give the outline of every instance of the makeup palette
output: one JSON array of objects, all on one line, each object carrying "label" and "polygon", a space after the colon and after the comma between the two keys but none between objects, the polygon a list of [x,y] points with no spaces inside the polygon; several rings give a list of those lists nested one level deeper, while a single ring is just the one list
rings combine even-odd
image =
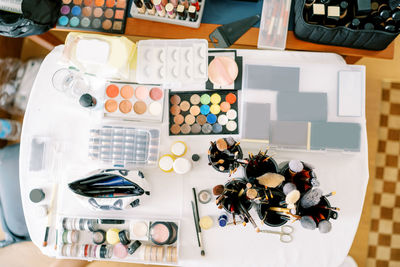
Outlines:
[{"label": "makeup palette", "polygon": [[60,17],[58,18],[57,25],[58,28],[68,28],[68,29],[104,32],[111,33],[124,33],[125,29],[128,0],[62,0],[62,4],[60,10]]},{"label": "makeup palette", "polygon": [[[122,259],[128,262],[140,262],[150,264],[161,263],[165,265],[177,264],[179,256],[179,221],[175,220],[161,220],[155,221],[147,219],[121,220],[107,219],[108,220],[97,219],[62,217],[58,218],[57,233],[58,237],[57,256],[66,258],[75,257],[88,260],[93,259],[105,259],[119,261]],[[96,230],[90,230],[87,225],[88,221],[97,225]],[[71,230],[66,228],[73,228],[76,230]]]},{"label": "makeup palette", "polygon": [[157,0],[153,1],[147,0],[142,1],[140,0],[133,0],[132,7],[131,5],[130,15],[135,18],[154,21],[160,22],[195,28],[199,28],[203,14],[204,10],[205,0],[201,1],[197,0],[183,0],[178,2],[178,0]]},{"label": "makeup palette", "polygon": [[143,40],[138,42],[137,80],[141,83],[173,84],[205,83],[208,78],[207,72],[208,50],[208,44],[206,40],[196,39],[188,39],[186,40]]},{"label": "makeup palette", "polygon": [[127,120],[148,121],[161,122],[163,117],[164,97],[164,92],[161,87],[154,85],[135,84],[131,83],[130,84],[122,83],[107,83],[105,91],[104,116],[107,117],[121,118]]},{"label": "makeup palette", "polygon": [[112,165],[120,165],[125,166],[129,165],[138,166],[154,165],[157,164],[160,139],[160,130],[155,128],[136,128],[130,127],[104,126],[102,128],[90,130],[89,149],[89,157],[95,160],[99,160],[106,163],[112,163]]},{"label": "makeup palette", "polygon": [[238,96],[237,91],[231,90],[221,90],[212,92],[204,91],[169,91],[169,135],[206,135],[239,134],[238,103]]}]

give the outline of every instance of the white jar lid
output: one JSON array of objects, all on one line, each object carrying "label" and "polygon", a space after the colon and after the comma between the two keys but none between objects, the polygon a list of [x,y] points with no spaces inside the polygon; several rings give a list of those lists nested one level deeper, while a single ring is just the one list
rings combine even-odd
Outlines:
[{"label": "white jar lid", "polygon": [[184,174],[190,171],[191,167],[191,165],[190,161],[184,158],[179,158],[174,161],[173,166],[174,171],[178,174]]}]

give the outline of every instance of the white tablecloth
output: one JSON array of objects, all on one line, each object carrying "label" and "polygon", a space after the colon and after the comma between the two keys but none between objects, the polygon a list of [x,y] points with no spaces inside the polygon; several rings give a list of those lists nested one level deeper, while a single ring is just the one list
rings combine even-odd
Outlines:
[{"label": "white tablecloth", "polygon": [[[187,266],[339,266],[349,251],[360,219],[368,179],[367,144],[365,122],[365,105],[362,118],[337,118],[337,70],[360,69],[365,75],[365,69],[361,66],[347,66],[341,57],[335,54],[296,52],[283,52],[252,50],[238,50],[238,55],[244,56],[244,63],[259,64],[268,64],[300,67],[300,91],[319,91],[328,93],[328,120],[333,121],[359,122],[362,126],[361,153],[347,153],[336,151],[314,152],[279,150],[274,158],[279,162],[292,159],[300,159],[314,166],[324,192],[336,191],[338,195],[328,198],[332,205],[341,208],[338,220],[332,220],[333,230],[327,234],[303,229],[298,221],[294,223],[294,241],[289,244],[280,243],[279,236],[267,234],[256,234],[250,223],[246,228],[241,226],[221,228],[217,226],[202,232],[207,256],[201,257],[197,242],[191,209],[192,191],[193,186],[199,190],[212,187],[217,184],[223,184],[227,179],[227,175],[215,172],[207,163],[206,153],[210,140],[216,140],[218,136],[184,137],[169,137],[167,113],[165,111],[160,150],[162,154],[168,153],[170,145],[177,140],[184,140],[189,145],[188,156],[195,152],[201,156],[201,160],[193,164],[193,169],[188,175],[178,175],[174,173],[163,173],[158,168],[142,170],[152,186],[151,199],[144,205],[129,211],[105,213],[101,214],[85,209],[66,188],[66,184],[97,168],[102,167],[99,163],[89,160],[87,156],[89,128],[101,125],[101,112],[88,112],[52,88],[51,79],[54,72],[62,67],[56,63],[60,57],[63,47],[59,46],[48,55],[42,65],[33,87],[24,120],[21,145],[20,168],[22,198],[26,220],[32,240],[46,255],[55,256],[54,245],[54,230],[50,233],[49,244],[46,248],[42,247],[44,232],[47,219],[38,217],[34,206],[29,199],[29,191],[34,188],[43,188],[46,194],[45,204],[49,202],[52,185],[56,180],[58,184],[57,215],[134,218],[138,217],[175,218],[181,219],[180,236],[180,265]],[[48,136],[56,146],[51,147],[54,156],[47,173],[29,173],[30,143],[33,136]],[[271,101],[272,95],[261,91],[243,90],[242,99],[257,101]],[[209,215],[216,219],[220,212],[213,201],[205,205],[199,204],[200,216]],[[244,151],[257,152],[257,147],[241,144]],[[104,87],[98,79],[100,85],[96,95],[100,99],[104,92]],[[257,223],[261,225],[254,211],[250,211]],[[263,229],[269,229],[264,224]]]}]

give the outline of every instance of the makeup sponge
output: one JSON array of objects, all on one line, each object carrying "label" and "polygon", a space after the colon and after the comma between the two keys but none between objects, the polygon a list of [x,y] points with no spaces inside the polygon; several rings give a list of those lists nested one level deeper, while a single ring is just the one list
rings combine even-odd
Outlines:
[{"label": "makeup sponge", "polygon": [[296,173],[300,172],[302,171],[304,167],[302,162],[298,160],[293,160],[289,161],[289,166],[290,170]]},{"label": "makeup sponge", "polygon": [[292,183],[286,183],[283,187],[283,191],[285,195],[287,195],[292,191],[297,189],[296,185]]},{"label": "makeup sponge", "polygon": [[298,190],[294,190],[292,191],[288,194],[286,195],[285,202],[289,204],[295,204],[300,198],[300,192]]},{"label": "makeup sponge", "polygon": [[215,57],[211,62],[209,65],[208,71],[208,75],[211,82],[216,85],[223,86],[227,86],[233,84],[238,75],[238,68],[237,64],[234,59],[233,59],[229,57]]},{"label": "makeup sponge", "polygon": [[323,220],[319,222],[318,227],[319,231],[322,233],[326,233],[330,232],[332,228],[332,224],[328,221],[327,220]]},{"label": "makeup sponge", "polygon": [[274,188],[280,185],[285,179],[282,175],[274,173],[267,173],[257,178],[259,184],[264,185],[264,186]]},{"label": "makeup sponge", "polygon": [[322,196],[322,190],[318,189],[319,188],[314,188],[305,193],[303,197],[302,197],[300,201],[300,205],[304,208],[308,208],[316,205],[319,203]]},{"label": "makeup sponge", "polygon": [[312,230],[316,229],[316,224],[314,220],[313,220],[311,216],[303,216],[302,218],[301,216],[300,222],[303,228],[307,229]]}]

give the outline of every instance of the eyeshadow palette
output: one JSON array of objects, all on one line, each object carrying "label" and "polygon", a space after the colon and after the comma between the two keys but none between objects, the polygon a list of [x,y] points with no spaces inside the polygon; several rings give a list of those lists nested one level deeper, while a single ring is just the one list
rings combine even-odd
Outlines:
[{"label": "eyeshadow palette", "polygon": [[208,51],[208,44],[206,40],[194,39],[186,40],[143,40],[138,42],[137,80],[141,83],[174,84],[203,83],[207,81],[208,77],[207,73]]},{"label": "eyeshadow palette", "polygon": [[205,6],[205,0],[200,1],[196,0],[181,0],[178,5],[178,0],[156,0],[152,1],[148,0],[133,0],[130,12],[130,15],[135,18],[154,21],[172,24],[189,27],[195,28],[199,28],[203,14]]},{"label": "eyeshadow palette", "polygon": [[160,130],[155,128],[140,128],[112,126],[104,126],[101,128],[90,130],[89,147],[89,157],[95,160],[99,160],[106,163],[112,163],[112,165],[131,166],[131,165],[136,166],[155,165],[158,161],[158,157],[160,138]]},{"label": "eyeshadow palette", "polygon": [[68,28],[111,33],[124,33],[125,30],[127,7],[129,0],[62,0],[62,4],[60,10],[60,16],[57,23],[57,28]]},{"label": "eyeshadow palette", "polygon": [[236,90],[220,90],[212,92],[204,91],[169,91],[169,135],[208,135],[235,134],[239,134],[238,105],[238,95]]},{"label": "eyeshadow palette", "polygon": [[150,85],[127,83],[107,83],[105,91],[104,116],[107,117],[114,117],[129,120],[161,122],[163,117],[164,97],[164,90],[155,85]]}]

